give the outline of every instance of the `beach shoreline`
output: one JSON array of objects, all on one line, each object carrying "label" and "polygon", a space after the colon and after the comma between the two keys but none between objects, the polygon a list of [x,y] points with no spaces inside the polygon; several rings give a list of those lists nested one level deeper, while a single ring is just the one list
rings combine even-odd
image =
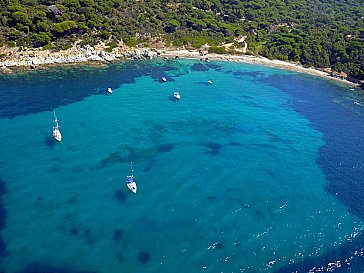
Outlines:
[{"label": "beach shoreline", "polygon": [[247,55],[242,55],[220,54],[209,53],[202,55],[197,51],[179,50],[173,51],[167,51],[159,56],[170,58],[174,58],[195,59],[199,59],[203,61],[226,61],[243,63],[264,65],[267,66],[287,70],[297,72],[320,77],[342,83],[351,86],[355,87],[359,87],[359,84],[350,81],[346,79],[337,78],[332,76],[328,73],[320,70],[316,68],[306,68],[299,64],[285,61],[275,60],[271,60],[267,58],[259,56]]},{"label": "beach shoreline", "polygon": [[285,61],[273,60],[260,56],[246,55],[218,54],[203,52],[199,50],[173,49],[134,48],[117,47],[110,52],[106,51],[104,46],[80,46],[74,45],[72,48],[55,52],[49,50],[31,49],[20,51],[16,48],[0,48],[0,54],[2,57],[0,60],[0,74],[11,74],[20,71],[39,69],[45,69],[56,66],[88,65],[92,66],[118,62],[125,60],[136,60],[157,58],[158,57],[172,59],[197,59],[203,61],[229,61],[243,63],[263,65],[316,76],[336,81],[356,88],[360,85],[346,79],[334,77],[327,73],[316,68],[306,68],[299,64]]}]

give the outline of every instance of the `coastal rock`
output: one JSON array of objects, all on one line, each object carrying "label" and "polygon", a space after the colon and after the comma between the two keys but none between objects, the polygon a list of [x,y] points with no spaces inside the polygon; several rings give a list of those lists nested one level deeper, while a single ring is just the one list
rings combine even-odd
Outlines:
[{"label": "coastal rock", "polygon": [[52,5],[47,7],[47,11],[54,14],[55,15],[62,15],[63,13],[56,5]]}]

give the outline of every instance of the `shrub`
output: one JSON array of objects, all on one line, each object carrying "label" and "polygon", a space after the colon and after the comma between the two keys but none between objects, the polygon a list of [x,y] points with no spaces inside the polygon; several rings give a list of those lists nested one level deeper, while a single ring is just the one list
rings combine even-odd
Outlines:
[{"label": "shrub", "polygon": [[135,47],[137,45],[137,41],[135,37],[130,38],[129,40],[125,41],[125,44],[130,47]]},{"label": "shrub", "polygon": [[8,41],[8,43],[7,43],[9,47],[15,47],[16,45],[14,41]]},{"label": "shrub", "polygon": [[48,44],[42,47],[44,50],[51,50],[55,47],[51,44],[52,43]]},{"label": "shrub", "polygon": [[209,53],[223,54],[227,54],[228,53],[225,48],[226,47],[223,47],[211,46],[208,50]]}]

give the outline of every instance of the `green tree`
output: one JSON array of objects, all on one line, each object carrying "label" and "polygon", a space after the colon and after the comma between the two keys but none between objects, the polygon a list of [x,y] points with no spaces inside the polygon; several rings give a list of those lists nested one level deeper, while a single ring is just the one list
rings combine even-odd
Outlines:
[{"label": "green tree", "polygon": [[32,41],[34,46],[36,47],[40,47],[48,44],[51,40],[51,33],[41,32],[37,34],[33,34]]}]

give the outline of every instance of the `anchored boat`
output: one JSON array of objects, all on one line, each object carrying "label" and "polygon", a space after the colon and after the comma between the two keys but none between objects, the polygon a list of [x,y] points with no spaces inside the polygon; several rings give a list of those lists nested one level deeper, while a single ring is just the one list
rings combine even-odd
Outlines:
[{"label": "anchored boat", "polygon": [[129,189],[134,193],[136,194],[137,190],[137,186],[134,175],[134,171],[132,165],[132,161],[131,163],[131,175],[128,175],[127,177],[126,184]]},{"label": "anchored boat", "polygon": [[53,128],[53,139],[54,137],[57,141],[61,141],[62,140],[62,136],[60,131],[59,128],[58,119],[57,119],[55,111],[54,112],[54,120],[55,126]]}]

